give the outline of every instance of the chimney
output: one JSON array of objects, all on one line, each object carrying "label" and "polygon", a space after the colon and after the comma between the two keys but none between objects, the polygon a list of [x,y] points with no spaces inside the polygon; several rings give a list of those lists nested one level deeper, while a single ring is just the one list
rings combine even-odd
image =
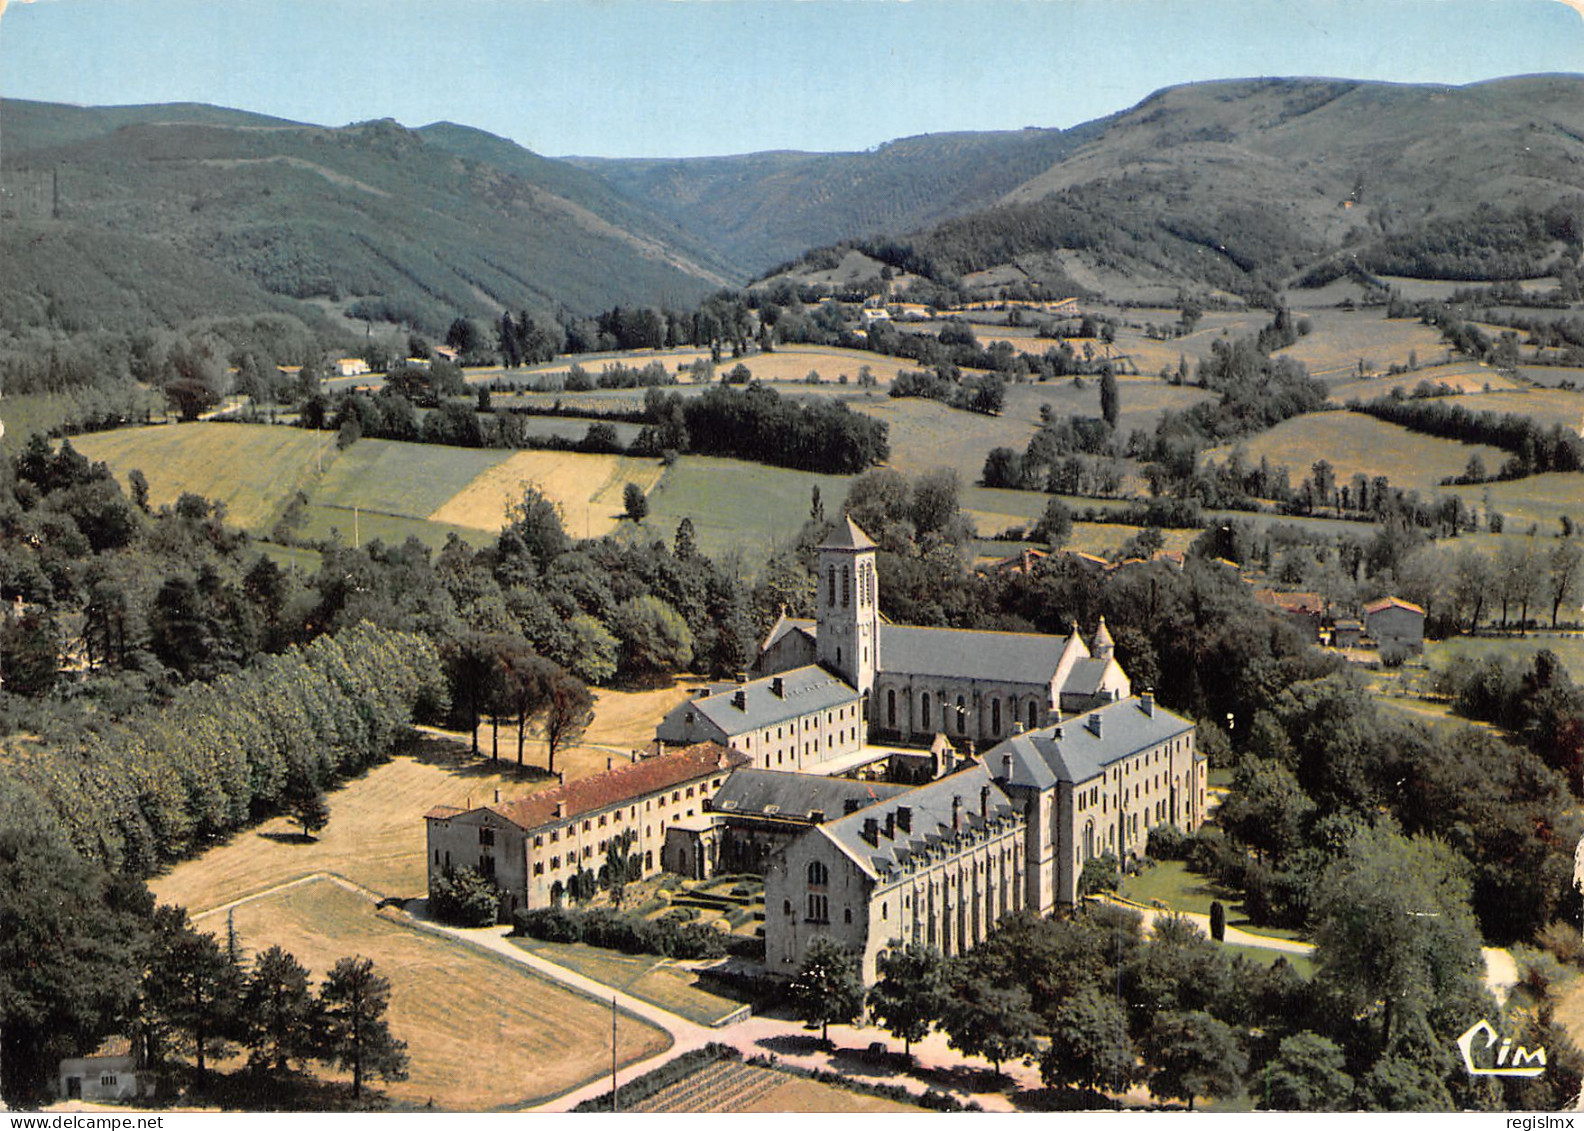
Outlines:
[{"label": "chimney", "polygon": [[961,795],[954,795],[952,803],[952,815],[951,819],[953,831],[960,831],[962,826],[962,819],[963,799]]},{"label": "chimney", "polygon": [[809,814],[809,820],[811,824],[820,824],[824,823],[826,816],[824,810],[812,810]]},{"label": "chimney", "polygon": [[697,700],[701,700],[709,698],[710,694],[710,688],[707,686],[698,688],[693,697]]},{"label": "chimney", "polygon": [[877,846],[879,837],[879,823],[877,818],[870,817],[865,819],[862,832],[863,839],[872,846]]},{"label": "chimney", "polygon": [[554,815],[556,819],[564,819],[566,816],[566,804],[564,800],[558,800],[555,805]]},{"label": "chimney", "polygon": [[1013,757],[1009,754],[1002,755],[1002,776],[1005,781],[1011,781],[1013,774]]},{"label": "chimney", "polygon": [[1140,702],[1141,708],[1147,716],[1154,717],[1155,700],[1152,692],[1145,692],[1141,697]]},{"label": "chimney", "polygon": [[887,839],[892,839],[895,835],[895,815],[893,811],[887,811],[885,818],[885,827],[884,834]]},{"label": "chimney", "polygon": [[1088,716],[1087,725],[1088,728],[1097,739],[1102,736],[1102,719],[1100,713],[1096,712]]},{"label": "chimney", "polygon": [[849,815],[858,811],[861,807],[859,800],[855,798],[849,798],[844,800],[844,815]]},{"label": "chimney", "polygon": [[744,690],[740,689],[733,694],[732,701],[732,705],[740,711],[746,711],[746,694]]},{"label": "chimney", "polygon": [[748,674],[746,670],[737,670],[734,677],[736,683],[741,684],[748,682]]},{"label": "chimney", "polygon": [[606,768],[607,772],[611,771],[613,768],[613,757],[608,755],[606,760],[607,764]]},{"label": "chimney", "polygon": [[912,810],[910,806],[898,806],[895,811],[897,827],[903,832],[907,833],[911,832],[912,824]]},{"label": "chimney", "polygon": [[501,794],[499,789],[495,789],[493,794],[494,804],[499,804],[501,800]]},{"label": "chimney", "polygon": [[775,676],[772,680],[771,691],[778,698],[785,698],[784,679],[780,676]]},{"label": "chimney", "polygon": [[981,787],[980,794],[980,814],[982,819],[986,824],[989,820],[989,810],[991,789],[988,784]]},{"label": "chimney", "polygon": [[1012,725],[1011,734],[1015,736],[1025,733],[1025,724],[1019,720],[1015,720]]}]

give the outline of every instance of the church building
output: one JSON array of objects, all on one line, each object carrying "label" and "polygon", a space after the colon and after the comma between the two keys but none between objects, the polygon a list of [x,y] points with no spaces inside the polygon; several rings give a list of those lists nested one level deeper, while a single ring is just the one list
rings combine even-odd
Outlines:
[{"label": "church building", "polygon": [[875,542],[850,518],[844,516],[819,548],[815,621],[782,617],[763,644],[756,668],[765,677],[815,664],[841,677],[865,702],[868,740],[919,745],[942,733],[959,745],[982,749],[1006,739],[1019,729],[1035,729],[1131,695],[1130,681],[1114,657],[1114,643],[1102,619],[1089,648],[1076,631],[1066,638],[1041,634],[962,630],[892,624],[879,613]]}]

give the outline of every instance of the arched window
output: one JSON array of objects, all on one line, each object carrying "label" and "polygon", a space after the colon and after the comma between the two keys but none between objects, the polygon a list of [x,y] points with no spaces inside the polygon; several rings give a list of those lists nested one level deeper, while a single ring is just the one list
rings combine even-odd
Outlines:
[{"label": "arched window", "polygon": [[851,575],[849,567],[843,565],[841,573],[841,604],[844,609],[850,605]]},{"label": "arched window", "polygon": [[991,733],[995,736],[999,736],[1001,729],[1002,716],[1001,715],[1001,703],[999,699],[993,699],[991,706]]},{"label": "arched window", "polygon": [[960,734],[965,733],[966,725],[966,713],[964,697],[959,695],[956,701],[957,726]]},{"label": "arched window", "polygon": [[828,882],[828,869],[823,862],[817,860],[810,863],[807,871],[809,886],[825,886]]},{"label": "arched window", "polygon": [[920,728],[924,730],[928,730],[931,724],[931,700],[928,692],[923,692],[921,698],[921,711]]},{"label": "arched window", "polygon": [[828,573],[827,578],[828,582],[827,605],[834,608],[836,601],[836,568],[833,564],[828,567]]},{"label": "arched window", "polygon": [[887,721],[889,726],[896,727],[896,694],[895,689],[887,689]]},{"label": "arched window", "polygon": [[791,900],[784,900],[784,915],[788,917],[793,916],[793,910]]},{"label": "arched window", "polygon": [[1037,704],[1034,700],[1030,700],[1027,705],[1027,729],[1035,729],[1037,725]]}]

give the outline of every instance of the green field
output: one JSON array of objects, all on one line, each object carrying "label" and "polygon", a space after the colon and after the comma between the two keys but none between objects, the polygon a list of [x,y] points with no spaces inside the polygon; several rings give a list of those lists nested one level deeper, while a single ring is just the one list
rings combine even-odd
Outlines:
[{"label": "green field", "polygon": [[1546,389],[1504,390],[1449,398],[1438,402],[1461,406],[1471,412],[1487,412],[1499,414],[1514,414],[1532,418],[1544,429],[1557,425],[1577,436],[1584,418],[1584,393],[1553,388]]},{"label": "green field", "polygon": [[702,551],[715,556],[734,549],[741,550],[750,562],[760,561],[772,546],[788,546],[809,516],[812,487],[819,486],[826,515],[835,515],[846,496],[849,480],[845,477],[810,473],[710,457],[684,456],[664,473],[658,485],[649,494],[650,513],[644,525],[645,536],[669,539],[682,518],[691,518]]},{"label": "green field", "polygon": [[6,397],[0,407],[0,418],[4,423],[4,436],[0,443],[8,452],[19,452],[33,433],[47,433],[61,423],[72,404],[70,398],[49,394],[25,394]]},{"label": "green field", "polygon": [[[1433,489],[1444,479],[1463,473],[1471,456],[1478,455],[1488,469],[1498,469],[1507,456],[1501,449],[1425,436],[1360,413],[1342,411],[1309,414],[1288,420],[1241,443],[1250,466],[1266,457],[1273,467],[1287,466],[1294,488],[1308,475],[1313,464],[1324,458],[1332,466],[1338,486],[1346,485],[1355,474],[1388,477],[1393,487]],[[1225,462],[1231,449],[1223,446],[1205,454],[1217,463]]]},{"label": "green field", "polygon": [[1555,387],[1567,382],[1578,388],[1584,388],[1584,368],[1560,366],[1531,365],[1519,367],[1519,372],[1523,379],[1542,386]]},{"label": "green field", "polygon": [[1290,357],[1304,364],[1312,376],[1322,378],[1347,376],[1363,360],[1365,372],[1384,372],[1393,364],[1407,366],[1412,359],[1424,364],[1444,355],[1440,331],[1413,319],[1386,319],[1384,308],[1350,310],[1331,309],[1293,310],[1295,320],[1308,322],[1312,331],[1274,355]]},{"label": "green field", "polygon": [[1531,633],[1524,636],[1455,637],[1442,641],[1426,642],[1425,659],[1431,668],[1443,668],[1456,657],[1484,658],[1491,656],[1508,656],[1528,662],[1540,650],[1547,649],[1556,654],[1576,681],[1584,681],[1584,633]]},{"label": "green field", "polygon": [[333,433],[276,426],[202,422],[123,429],[72,438],[73,445],[91,460],[107,462],[124,485],[131,470],[142,470],[149,482],[151,502],[156,506],[173,504],[182,492],[193,492],[225,505],[229,521],[253,532],[268,531],[296,490],[312,491],[321,465],[327,477],[347,455],[336,452]]},{"label": "green field", "polygon": [[1037,429],[1036,422],[1012,412],[995,417],[954,409],[934,400],[911,398],[887,398],[855,406],[859,412],[887,424],[891,455],[887,465],[911,477],[941,467],[955,468],[964,486],[978,481],[987,453],[996,446],[1007,446],[1022,451]]},{"label": "green field", "polygon": [[[1510,535],[1527,532],[1532,525],[1538,525],[1540,533],[1548,536],[1558,532],[1560,519],[1566,514],[1576,522],[1584,520],[1584,473],[1555,472],[1514,480],[1444,489],[1461,496],[1468,505],[1478,507],[1483,519],[1487,507],[1486,500],[1506,519],[1505,532]],[[1487,467],[1493,470],[1501,466],[1487,461]]]}]

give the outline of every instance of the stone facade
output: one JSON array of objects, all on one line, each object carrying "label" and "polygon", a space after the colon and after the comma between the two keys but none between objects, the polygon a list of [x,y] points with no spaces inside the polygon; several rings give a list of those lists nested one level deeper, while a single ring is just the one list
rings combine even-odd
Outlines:
[{"label": "stone facade", "polygon": [[492,879],[501,892],[503,918],[516,911],[560,904],[575,876],[586,870],[598,875],[613,839],[625,840],[627,855],[638,860],[644,876],[659,869],[669,826],[698,817],[732,770],[746,763],[746,758],[717,744],[705,743],[649,758],[521,799],[470,809],[440,806],[426,814],[429,880],[431,885],[442,875],[469,867]]},{"label": "stone facade", "polygon": [[766,966],[772,973],[794,974],[815,937],[826,937],[859,953],[865,982],[875,981],[877,956],[892,940],[915,941],[935,946],[948,956],[962,953],[984,939],[1001,918],[1024,907],[1025,824],[1019,808],[993,782],[980,764],[930,784],[909,790],[809,830],[772,858],[766,876]]}]

